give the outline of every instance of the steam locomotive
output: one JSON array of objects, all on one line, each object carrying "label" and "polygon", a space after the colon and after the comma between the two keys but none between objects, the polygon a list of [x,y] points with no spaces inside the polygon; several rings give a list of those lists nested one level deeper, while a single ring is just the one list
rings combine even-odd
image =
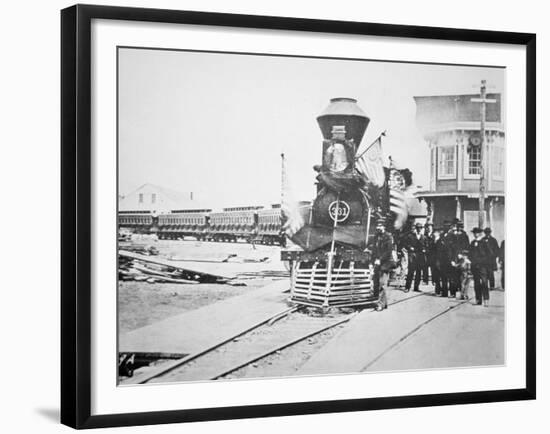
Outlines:
[{"label": "steam locomotive", "polygon": [[381,160],[373,163],[383,181],[374,182],[365,175],[365,171],[358,171],[358,149],[370,120],[358,105],[354,98],[334,98],[317,119],[323,137],[322,146],[322,164],[315,166],[317,185],[317,193],[305,224],[289,237],[298,248],[282,250],[280,259],[291,262],[291,301],[298,304],[326,308],[334,306],[343,307],[380,303],[377,274],[369,248],[369,238],[374,235],[374,225],[370,222],[383,217],[389,229],[393,231],[396,215],[390,204],[390,189],[405,189],[407,183],[403,171],[381,166]]}]

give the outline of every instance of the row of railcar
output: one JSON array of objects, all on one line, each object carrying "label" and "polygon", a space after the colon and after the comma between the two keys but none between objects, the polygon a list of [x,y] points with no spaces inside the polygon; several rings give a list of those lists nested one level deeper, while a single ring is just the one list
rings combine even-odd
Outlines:
[{"label": "row of railcar", "polygon": [[135,213],[119,213],[118,218],[119,227],[133,228],[137,230],[150,228],[153,223],[153,217],[151,214]]},{"label": "row of railcar", "polygon": [[[144,233],[156,233],[160,239],[182,239],[186,237],[193,237],[201,241],[238,242],[242,241],[260,244],[275,245],[282,245],[285,241],[282,229],[282,222],[281,209],[279,205],[274,205],[270,208],[256,206],[225,208],[217,213],[211,210],[191,211],[174,211],[168,214],[155,215],[139,213],[119,213],[119,228],[127,228],[135,232]],[[308,206],[308,202],[301,205]]]}]

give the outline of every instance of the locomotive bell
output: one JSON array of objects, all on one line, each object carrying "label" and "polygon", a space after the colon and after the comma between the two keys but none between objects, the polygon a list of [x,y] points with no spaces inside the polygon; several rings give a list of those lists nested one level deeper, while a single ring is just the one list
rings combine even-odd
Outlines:
[{"label": "locomotive bell", "polygon": [[357,104],[357,99],[340,97],[331,99],[329,104],[317,119],[320,128],[324,139],[328,140],[332,138],[333,127],[338,126],[345,126],[345,135],[347,140],[353,139],[357,149],[363,137],[370,120],[363,111]]}]

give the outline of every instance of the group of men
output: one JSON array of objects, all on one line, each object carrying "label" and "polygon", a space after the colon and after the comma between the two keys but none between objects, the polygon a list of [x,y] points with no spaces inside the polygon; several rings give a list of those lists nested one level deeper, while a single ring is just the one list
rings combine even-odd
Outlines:
[{"label": "group of men", "polygon": [[395,247],[392,235],[386,232],[384,219],[380,219],[377,223],[375,236],[370,246],[377,272],[375,274],[375,285],[380,291],[378,310],[386,306],[385,293],[390,272],[396,265],[396,246],[402,254],[407,253],[408,270],[405,282],[405,291],[419,291],[420,282],[429,283],[430,277],[435,289],[435,294],[444,297],[456,297],[465,298],[471,282],[473,282],[475,297],[475,304],[488,306],[489,291],[495,288],[494,272],[498,269],[496,264],[500,263],[502,270],[501,286],[504,290],[504,242],[499,246],[489,227],[482,229],[477,227],[472,230],[473,236],[471,242],[464,228],[463,223],[458,219],[446,224],[443,230],[434,230],[433,224],[416,223],[413,231],[405,234]]}]

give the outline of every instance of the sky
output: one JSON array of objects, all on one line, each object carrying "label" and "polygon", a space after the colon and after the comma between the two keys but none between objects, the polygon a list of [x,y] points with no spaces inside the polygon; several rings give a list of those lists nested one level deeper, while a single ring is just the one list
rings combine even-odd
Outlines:
[{"label": "sky", "polygon": [[150,183],[185,192],[193,192],[195,198],[214,207],[277,203],[281,194],[281,152],[285,154],[287,178],[296,199],[307,200],[313,199],[315,174],[312,167],[321,162],[322,137],[316,118],[334,97],[352,97],[371,120],[361,144],[363,149],[386,130],[382,145],[385,159],[390,155],[399,168],[410,168],[416,185],[426,186],[429,179],[429,150],[416,124],[414,96],[477,93],[482,79],[487,80],[488,92],[503,92],[506,71],[497,68],[370,61],[359,61],[140,49],[119,49],[119,193],[126,194],[143,184]]}]

